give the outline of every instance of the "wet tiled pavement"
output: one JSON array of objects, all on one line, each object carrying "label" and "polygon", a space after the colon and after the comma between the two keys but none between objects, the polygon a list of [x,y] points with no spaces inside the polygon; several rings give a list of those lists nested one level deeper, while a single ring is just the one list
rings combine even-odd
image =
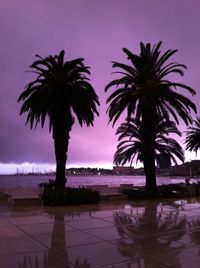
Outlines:
[{"label": "wet tiled pavement", "polygon": [[123,268],[160,268],[164,267],[181,268],[200,268],[200,199],[186,199],[182,200],[140,201],[106,202],[96,205],[51,208],[39,206],[19,206],[15,207],[4,203],[0,203],[0,267],[5,268],[90,268],[94,267]]}]

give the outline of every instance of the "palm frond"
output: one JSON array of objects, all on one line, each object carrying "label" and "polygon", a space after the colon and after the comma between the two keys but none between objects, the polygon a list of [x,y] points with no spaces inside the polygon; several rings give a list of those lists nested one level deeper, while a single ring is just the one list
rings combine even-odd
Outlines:
[{"label": "palm frond", "polygon": [[197,152],[200,148],[200,118],[196,118],[198,119],[194,120],[194,126],[189,127],[187,132],[186,133],[186,139],[185,141],[186,145],[186,149],[190,151],[193,151],[197,153]]},{"label": "palm frond", "polygon": [[[130,120],[126,119],[126,122],[122,123],[115,133],[118,135],[118,140],[119,142],[114,157],[114,163],[118,165],[120,164],[123,165],[127,163],[131,163],[135,159],[143,162],[144,155],[143,157],[143,137],[142,126],[141,122],[135,118],[131,118]],[[174,139],[168,137],[171,133],[181,136],[181,132],[177,128],[173,121],[166,120],[158,116],[156,120],[156,126],[155,147],[156,159],[159,154],[167,155],[171,158],[169,159],[176,164],[178,159],[184,163],[184,153],[182,148],[178,142]]]},{"label": "palm frond", "polygon": [[29,123],[31,128],[36,127],[40,123],[42,128],[44,126],[46,118],[49,117],[49,128],[51,132],[53,123],[62,125],[62,120],[71,120],[74,116],[72,110],[77,117],[80,124],[93,125],[94,115],[99,115],[97,108],[99,104],[98,98],[92,86],[89,82],[89,78],[85,74],[90,74],[89,67],[84,65],[84,58],[79,58],[69,61],[64,60],[65,53],[63,49],[58,55],[43,58],[36,54],[36,59],[30,67],[31,71],[37,75],[36,79],[28,84],[25,89],[20,95],[17,102],[23,101],[20,112],[20,114],[27,113],[26,125]]}]

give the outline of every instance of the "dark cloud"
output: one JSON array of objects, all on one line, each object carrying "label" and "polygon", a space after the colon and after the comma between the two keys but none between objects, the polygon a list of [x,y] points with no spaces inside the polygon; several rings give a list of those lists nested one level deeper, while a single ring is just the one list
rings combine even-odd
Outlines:
[{"label": "dark cloud", "polygon": [[34,77],[29,73],[25,72],[34,59],[35,53],[44,56],[57,53],[62,49],[66,49],[66,59],[72,59],[80,56],[86,58],[86,64],[91,66],[91,81],[96,90],[101,102],[100,110],[101,114],[100,118],[95,120],[94,128],[80,128],[77,123],[72,130],[69,151],[69,163],[75,164],[80,163],[89,163],[112,162],[116,143],[115,131],[107,123],[106,107],[105,102],[108,95],[104,93],[104,87],[115,76],[112,76],[111,60],[122,61],[126,60],[121,49],[124,46],[138,53],[140,41],[155,43],[163,39],[163,49],[175,48],[179,50],[174,60],[186,64],[188,68],[184,77],[181,81],[195,88],[198,93],[194,99],[199,108],[200,62],[199,58],[200,34],[199,0],[190,1],[174,0],[165,1],[155,0],[150,1],[146,0],[101,0],[76,0],[60,1],[48,0],[41,1],[21,0],[16,1],[2,0],[0,4],[0,33],[1,37],[0,48],[0,75],[1,79],[0,100],[0,163],[7,163],[14,162],[18,163],[29,162],[54,163],[54,157],[53,141],[47,129],[32,131],[24,127],[25,117],[20,119],[19,114],[20,105],[16,101],[26,84]]}]

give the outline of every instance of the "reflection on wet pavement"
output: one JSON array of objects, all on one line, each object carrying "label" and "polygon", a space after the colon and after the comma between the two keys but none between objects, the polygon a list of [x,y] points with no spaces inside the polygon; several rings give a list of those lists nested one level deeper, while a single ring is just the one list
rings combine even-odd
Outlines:
[{"label": "reflection on wet pavement", "polygon": [[52,208],[37,206],[17,207],[7,206],[5,209],[6,204],[0,204],[0,263],[2,268],[78,268],[106,267],[111,268],[157,268],[168,267],[179,268],[200,268],[200,199],[191,199],[177,200],[150,201],[114,202],[104,203],[97,205]]}]

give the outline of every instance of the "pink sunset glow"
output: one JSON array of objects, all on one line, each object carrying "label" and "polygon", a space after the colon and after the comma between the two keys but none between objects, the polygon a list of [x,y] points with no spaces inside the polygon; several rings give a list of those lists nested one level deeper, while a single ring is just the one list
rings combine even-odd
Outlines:
[{"label": "pink sunset glow", "polygon": [[[197,94],[193,99],[198,108],[198,114],[200,107],[200,31],[199,0],[188,1],[176,0],[163,1],[157,0],[57,0],[20,0],[16,1],[8,0],[0,0],[0,32],[1,36],[0,47],[0,74],[1,78],[0,101],[0,172],[18,166],[24,162],[31,163],[30,165],[49,164],[54,164],[54,152],[52,139],[48,132],[48,128],[32,130],[25,126],[25,117],[19,117],[20,106],[17,102],[18,95],[24,90],[25,85],[33,79],[33,75],[26,72],[31,63],[35,60],[35,53],[43,57],[59,53],[62,48],[66,51],[65,59],[69,60],[80,57],[85,58],[85,64],[91,67],[91,82],[99,98],[101,105],[99,109],[100,117],[95,119],[94,128],[80,127],[76,122],[72,130],[68,158],[68,165],[80,166],[84,165],[99,166],[112,166],[113,158],[117,143],[115,132],[120,123],[119,121],[114,129],[108,122],[106,100],[109,94],[104,92],[105,85],[113,79],[111,60],[126,62],[126,58],[121,48],[125,47],[137,53],[140,41],[155,43],[163,40],[163,50],[170,49],[179,49],[172,60],[185,64],[188,68],[184,77],[171,77],[194,88]],[[186,159],[195,159],[196,155],[186,152]],[[183,132],[187,129],[180,120],[180,128]],[[184,135],[180,141],[184,141]]]}]

